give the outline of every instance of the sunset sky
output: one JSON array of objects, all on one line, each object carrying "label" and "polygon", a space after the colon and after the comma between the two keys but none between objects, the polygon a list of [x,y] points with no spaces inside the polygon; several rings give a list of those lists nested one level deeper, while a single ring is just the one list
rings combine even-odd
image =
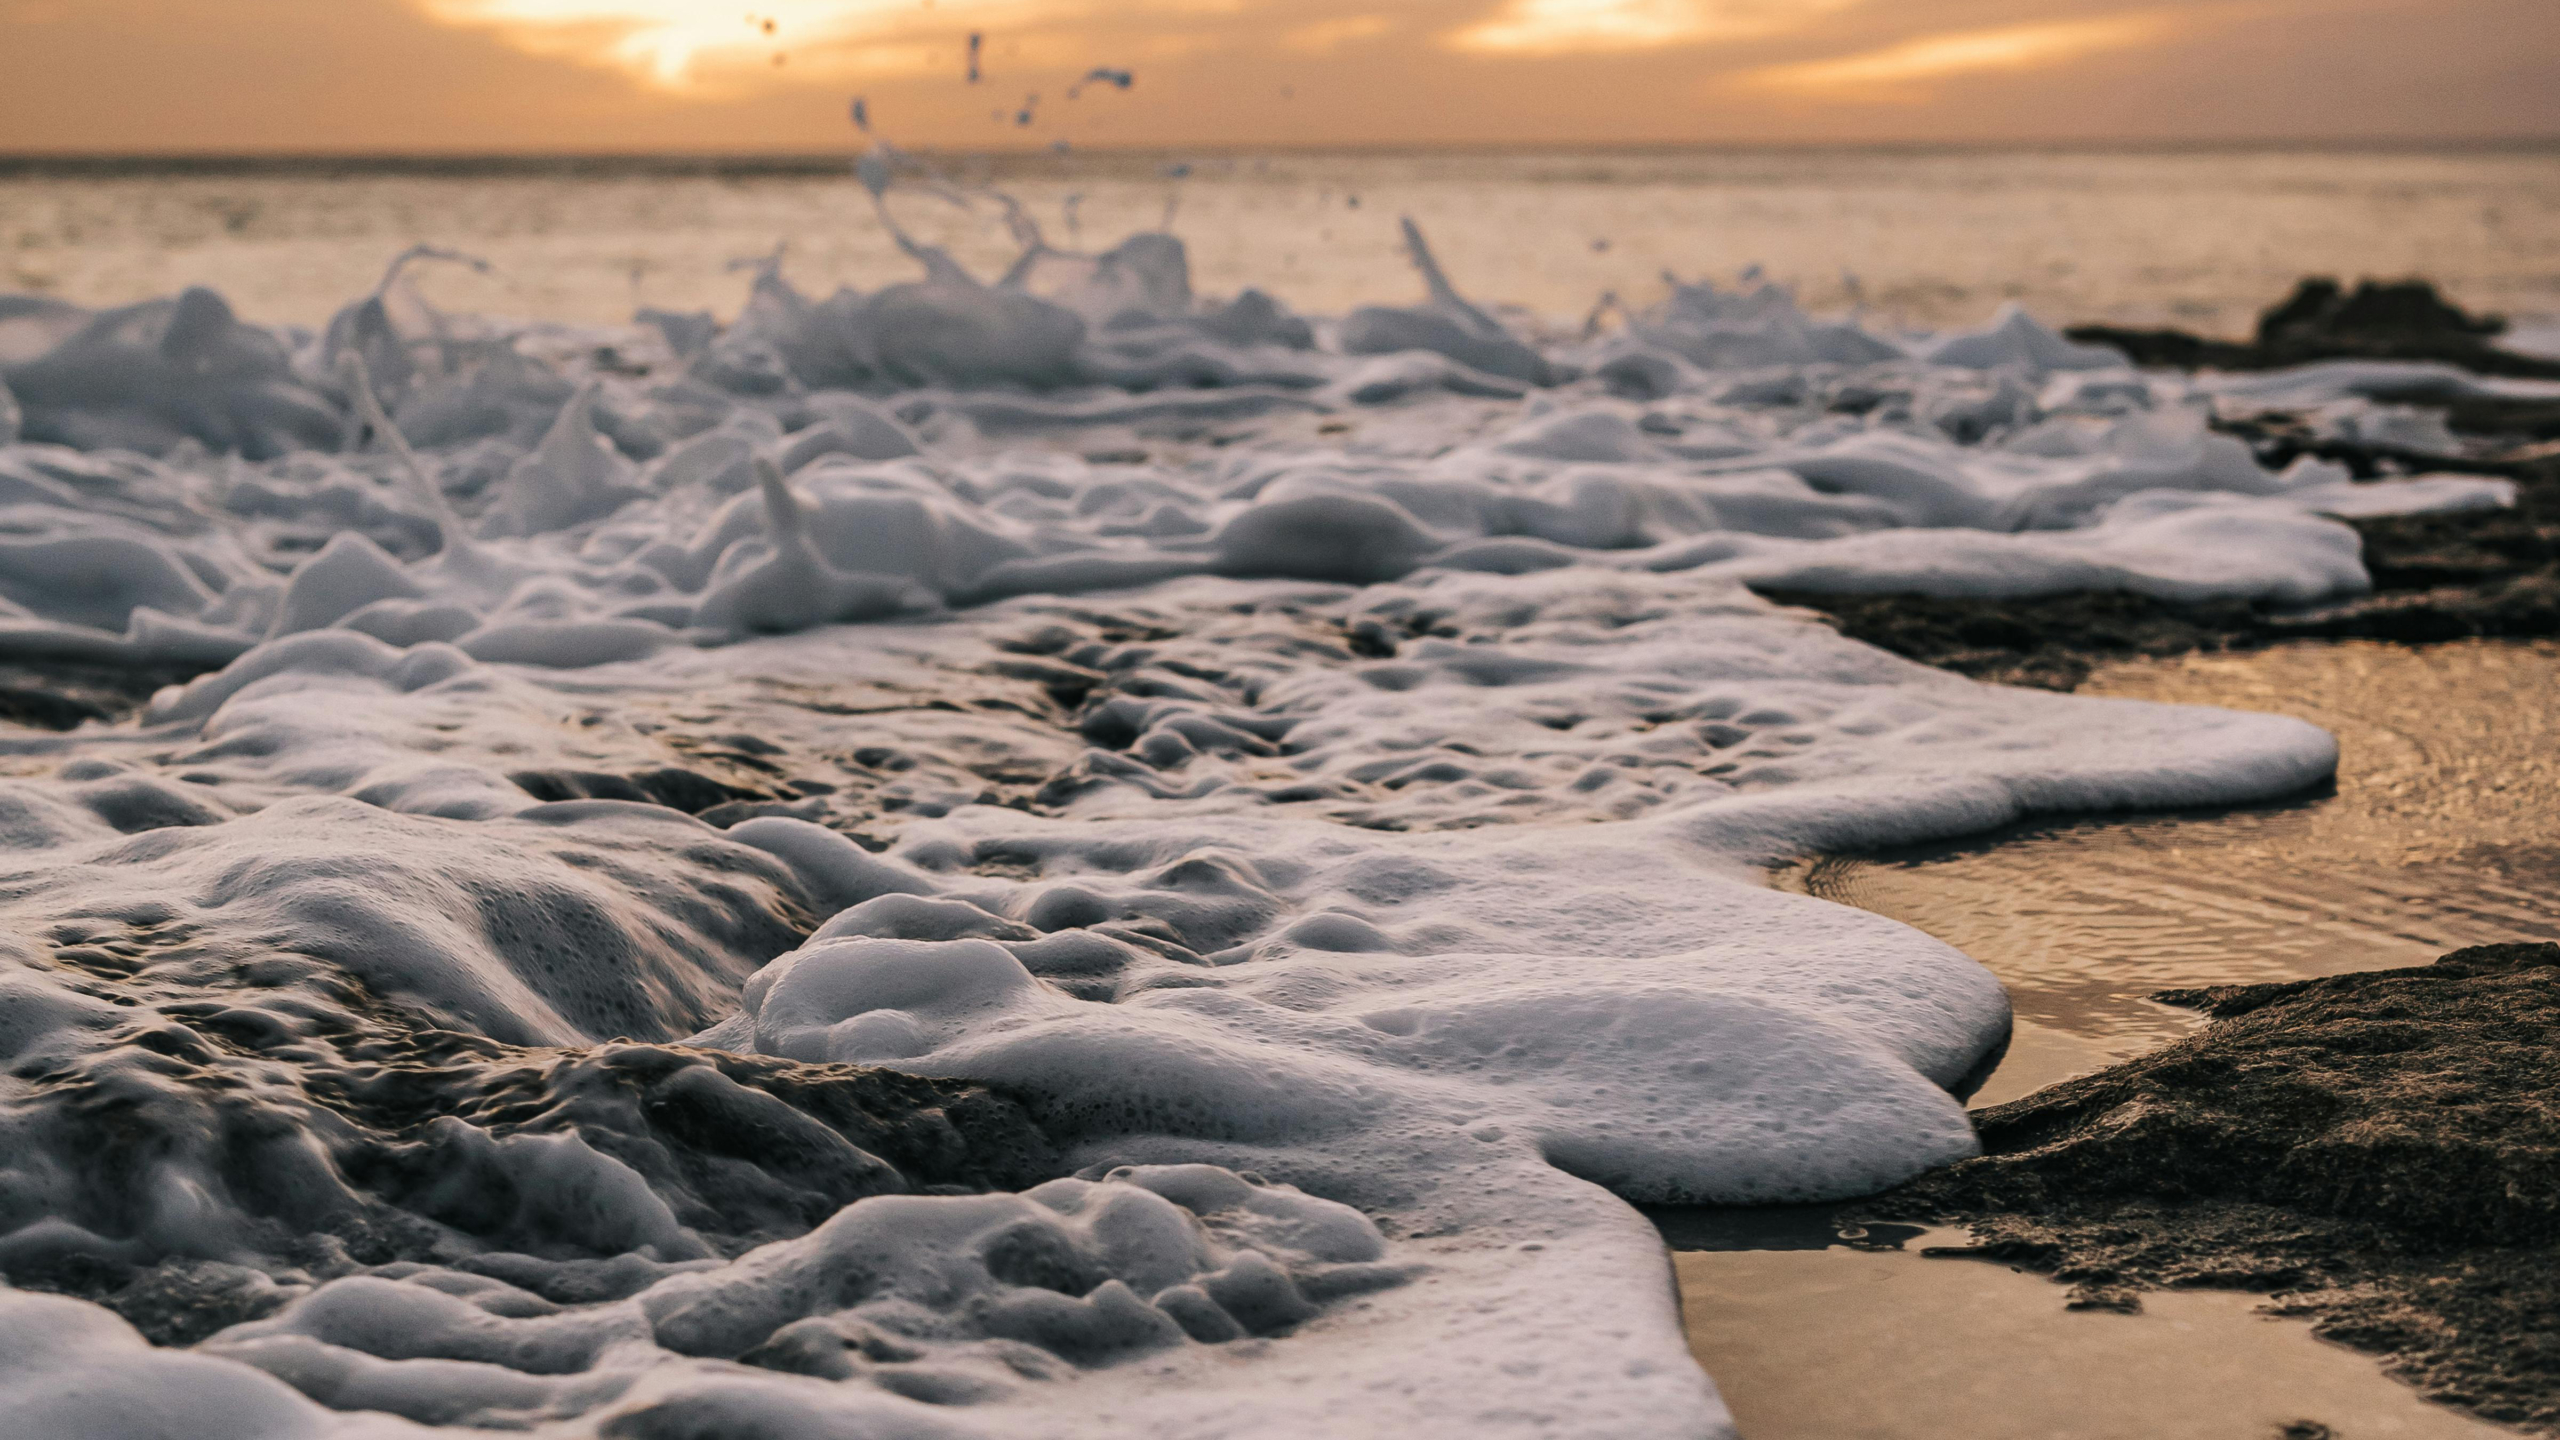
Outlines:
[{"label": "sunset sky", "polygon": [[[0,0],[0,151],[810,151],[850,146],[849,100],[862,94],[881,135],[904,145],[945,148],[1515,143],[2518,138],[2560,136],[2560,0],[1493,0]],[[1127,90],[1105,80],[1069,88],[1098,66],[1132,72]],[[970,33],[984,35],[978,83],[966,78]]]}]

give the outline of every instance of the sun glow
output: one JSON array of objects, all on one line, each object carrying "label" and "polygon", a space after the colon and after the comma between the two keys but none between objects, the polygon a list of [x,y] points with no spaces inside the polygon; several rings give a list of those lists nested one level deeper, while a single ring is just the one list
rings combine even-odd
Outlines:
[{"label": "sun glow", "polygon": [[1543,54],[1637,50],[1766,35],[1792,29],[1825,14],[1849,8],[1858,0],[1511,0],[1496,16],[1448,36],[1455,48],[1497,54]]},{"label": "sun glow", "polygon": [[438,22],[496,30],[513,46],[533,53],[613,66],[662,89],[685,90],[758,67],[770,69],[777,55],[832,74],[896,72],[934,63],[942,57],[927,41],[971,25],[1034,18],[1040,6],[948,0],[932,9],[921,9],[911,0],[421,0],[426,14]]},{"label": "sun glow", "polygon": [[2037,69],[2102,51],[2149,43],[2171,29],[2165,16],[2148,13],[2082,21],[1997,28],[1928,36],[1849,56],[1763,68],[1735,77],[1748,87],[1800,92],[1825,98],[1899,102],[1926,99],[1925,82],[1969,74]]},{"label": "sun glow", "polygon": [[1387,33],[1394,27],[1387,16],[1371,14],[1344,17],[1307,24],[1286,32],[1281,38],[1282,47],[1296,52],[1312,55],[1328,54],[1347,44],[1374,39]]}]

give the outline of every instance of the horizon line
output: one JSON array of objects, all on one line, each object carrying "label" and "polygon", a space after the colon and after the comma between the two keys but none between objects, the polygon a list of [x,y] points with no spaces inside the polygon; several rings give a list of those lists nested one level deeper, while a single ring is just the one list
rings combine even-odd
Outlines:
[{"label": "horizon line", "polygon": [[[1620,140],[1603,141],[1100,144],[1058,150],[1045,146],[901,146],[905,153],[940,159],[991,161],[1066,161],[1093,159],[1438,156],[1809,154],[1834,153],[1924,154],[1965,152],[2162,154],[2179,153],[2526,153],[2560,150],[2560,134],[2496,136],[2246,137],[2187,139],[1768,140],[1764,141]],[[146,174],[161,171],[261,171],[338,168],[430,173],[591,167],[631,170],[811,173],[848,164],[868,147],[856,145],[839,149],[411,149],[0,150],[0,176],[42,172]]]}]

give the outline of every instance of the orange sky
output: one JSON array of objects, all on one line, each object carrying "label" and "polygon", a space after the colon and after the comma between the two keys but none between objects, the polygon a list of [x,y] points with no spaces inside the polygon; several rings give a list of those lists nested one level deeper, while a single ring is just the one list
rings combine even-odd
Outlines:
[{"label": "orange sky", "polygon": [[[2438,139],[2560,136],[2560,0],[1401,0],[0,0],[0,151],[801,151],[849,147],[848,98],[863,93],[883,135],[905,145],[969,149],[1071,142],[1088,147],[1498,143]],[[1133,70],[1134,87],[1067,87],[1095,65]],[[967,34],[985,34],[982,83],[964,79]]]}]

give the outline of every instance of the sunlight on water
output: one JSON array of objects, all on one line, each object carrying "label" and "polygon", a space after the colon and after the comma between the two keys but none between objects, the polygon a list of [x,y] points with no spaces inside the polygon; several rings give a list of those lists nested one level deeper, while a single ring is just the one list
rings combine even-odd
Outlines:
[{"label": "sunlight on water", "polygon": [[2343,754],[2334,793],[2234,811],[2039,823],[1953,845],[1816,862],[1785,877],[1789,887],[1893,916],[1952,943],[2000,975],[2017,1012],[2022,1044],[1978,1100],[1997,1103],[2069,1073],[2140,1053],[2191,1030],[2195,1017],[2144,999],[2159,988],[2291,980],[2333,973],[2423,964],[2461,945],[2560,939],[2559,877],[2560,723],[2547,702],[2560,684],[2560,644],[2468,643],[2416,650],[2361,642],[2118,666],[2101,671],[2083,692],[2275,712],[2306,718],[2339,735]]},{"label": "sunlight on water", "polygon": [[[1973,323],[2010,298],[2051,319],[2127,319],[2237,332],[2303,273],[2432,275],[2466,304],[2531,316],[2560,313],[2560,157],[2549,151],[2469,154],[1694,152],[1301,155],[1195,160],[1174,216],[1204,293],[1261,285],[1302,310],[1328,314],[1413,292],[1393,222],[1414,215],[1471,292],[1577,321],[1604,291],[1650,301],[1664,272],[1723,278],[1757,262],[1820,310],[1846,308],[1861,294],[1880,316],[1918,325]],[[314,323],[374,281],[386,256],[420,239],[464,248],[497,262],[494,279],[450,271],[425,277],[430,295],[457,310],[600,322],[627,320],[637,304],[733,311],[744,288],[724,263],[790,241],[787,270],[803,291],[875,287],[914,275],[840,169],[794,175],[540,174],[0,175],[0,286],[106,304],[208,283],[260,320]],[[994,172],[1060,243],[1102,244],[1159,221],[1177,192],[1161,156],[1016,157]],[[908,223],[991,278],[1016,252],[996,210],[913,205]]]}]

